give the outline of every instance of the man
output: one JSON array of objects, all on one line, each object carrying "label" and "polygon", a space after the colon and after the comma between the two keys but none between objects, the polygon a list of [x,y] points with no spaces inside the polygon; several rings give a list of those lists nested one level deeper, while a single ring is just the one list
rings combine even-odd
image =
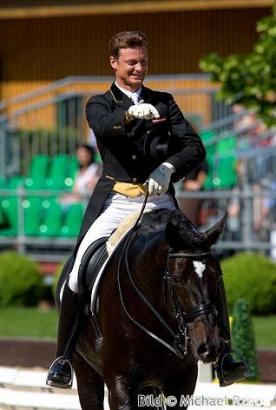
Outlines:
[{"label": "man", "polygon": [[60,312],[57,358],[50,368],[47,383],[53,386],[67,388],[72,385],[72,373],[71,360],[77,334],[79,315],[78,275],[84,253],[92,243],[101,238],[110,236],[112,232],[129,213],[140,210],[147,190],[149,195],[146,208],[173,208],[177,207],[172,183],[184,177],[195,167],[204,160],[205,151],[200,139],[184,117],[170,94],[151,90],[143,86],[148,64],[147,41],[143,33],[136,31],[117,33],[110,41],[109,46],[110,64],[115,74],[115,81],[105,94],[91,97],[88,102],[86,110],[88,122],[95,135],[98,147],[103,163],[103,174],[97,184],[86,211],[74,254],[65,267],[70,274],[67,282],[64,287]]}]

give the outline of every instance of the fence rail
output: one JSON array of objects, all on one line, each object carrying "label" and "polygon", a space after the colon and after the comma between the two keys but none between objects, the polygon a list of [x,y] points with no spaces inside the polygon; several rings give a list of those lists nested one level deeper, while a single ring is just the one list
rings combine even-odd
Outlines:
[{"label": "fence rail", "polygon": [[[239,250],[264,252],[276,260],[276,191],[258,190],[249,185],[244,189],[238,189],[222,191],[182,192],[177,190],[177,198],[179,202],[196,198],[202,200],[201,217],[201,225],[199,229],[203,231],[208,229],[228,211],[228,218],[224,232],[220,240],[215,247],[218,253],[230,253]],[[17,191],[13,192],[17,199],[17,209],[18,221],[17,234],[11,237],[1,236],[0,228],[0,249],[15,248],[20,252],[27,254],[40,261],[53,261],[60,262],[70,253],[77,238],[64,238],[56,236],[51,237],[35,236],[28,236],[25,231],[24,210],[24,201],[30,196],[42,198],[46,198],[52,195],[57,196],[58,191],[39,191],[31,192],[19,187]],[[7,190],[0,190],[0,198],[10,197],[11,192]],[[232,208],[236,208],[236,214],[233,213]],[[58,193],[63,195],[63,190]]]}]

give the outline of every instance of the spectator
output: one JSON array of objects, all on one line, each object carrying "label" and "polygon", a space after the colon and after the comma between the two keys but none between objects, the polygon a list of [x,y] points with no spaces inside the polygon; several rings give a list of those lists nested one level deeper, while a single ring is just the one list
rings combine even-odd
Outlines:
[{"label": "spectator", "polygon": [[[182,190],[188,192],[198,192],[202,190],[204,182],[206,178],[208,169],[207,163],[203,162],[197,167],[189,173],[182,183]],[[179,199],[179,205],[182,211],[192,222],[196,226],[200,224],[199,217],[203,200],[202,198],[195,197],[193,198],[183,198]]]},{"label": "spectator", "polygon": [[62,206],[66,209],[73,203],[78,203],[84,201],[85,197],[90,197],[100,176],[100,172],[99,165],[95,161],[95,149],[91,146],[87,144],[82,144],[77,147],[77,151],[76,153],[79,164],[79,169],[76,175],[72,192],[67,194],[60,198],[60,202]]}]

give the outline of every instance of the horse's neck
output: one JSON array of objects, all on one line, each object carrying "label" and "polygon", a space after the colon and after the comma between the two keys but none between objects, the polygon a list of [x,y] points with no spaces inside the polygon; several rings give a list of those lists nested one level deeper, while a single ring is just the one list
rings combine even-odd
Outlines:
[{"label": "horse's neck", "polygon": [[134,264],[135,268],[133,272],[133,277],[139,288],[148,299],[159,305],[163,301],[162,294],[163,279],[166,267],[166,251],[164,242],[157,238],[153,238],[141,249],[135,249],[135,262]]}]

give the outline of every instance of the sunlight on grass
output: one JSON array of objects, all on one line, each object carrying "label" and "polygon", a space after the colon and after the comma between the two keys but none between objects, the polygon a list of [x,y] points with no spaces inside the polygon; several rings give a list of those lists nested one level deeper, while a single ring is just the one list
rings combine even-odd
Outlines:
[{"label": "sunlight on grass", "polygon": [[[39,338],[45,338],[56,339],[58,318],[55,308],[47,309],[16,307],[10,307],[8,308],[0,308],[0,336],[22,337]],[[256,339],[256,343],[257,347],[265,347],[276,348],[276,315],[271,316],[257,317],[253,317],[253,323]]]},{"label": "sunlight on grass", "polygon": [[253,317],[253,324],[255,333],[256,341],[256,345],[259,347],[272,347],[276,348],[276,315],[272,315],[270,316],[263,316]]},{"label": "sunlight on grass", "polygon": [[55,339],[57,331],[57,323],[58,317],[55,308],[46,310],[42,309],[34,308],[8,307],[10,308],[0,308],[0,336],[22,337],[47,338]]}]

